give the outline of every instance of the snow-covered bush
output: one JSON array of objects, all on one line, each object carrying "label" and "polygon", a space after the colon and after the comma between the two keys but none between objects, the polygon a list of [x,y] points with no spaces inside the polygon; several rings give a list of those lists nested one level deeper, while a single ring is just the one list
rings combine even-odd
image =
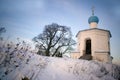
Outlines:
[{"label": "snow-covered bush", "polygon": [[27,63],[29,60],[31,56],[29,55],[30,56],[26,56],[27,54],[25,53],[30,52],[32,52],[32,50],[30,50],[31,47],[27,45],[23,40],[23,42],[19,42],[15,44],[16,43],[10,42],[6,42],[2,40],[0,40],[0,80],[1,80],[1,78],[5,77],[7,75],[22,64],[24,63],[28,64]]},{"label": "snow-covered bush", "polygon": [[110,63],[104,63],[96,61],[91,61],[76,59],[71,59],[66,57],[62,58],[48,57],[38,55],[30,50],[30,48],[26,46],[26,47],[21,44],[16,44],[10,43],[8,44],[1,44],[0,47],[0,80],[120,80],[120,66],[115,65]]}]

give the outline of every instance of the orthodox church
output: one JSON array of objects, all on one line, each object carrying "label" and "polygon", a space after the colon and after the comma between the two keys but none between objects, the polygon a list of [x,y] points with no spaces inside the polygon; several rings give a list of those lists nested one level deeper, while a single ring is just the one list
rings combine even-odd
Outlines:
[{"label": "orthodox church", "polygon": [[92,8],[92,16],[89,17],[88,21],[90,28],[88,29],[82,30],[78,32],[76,36],[77,38],[77,47],[76,52],[72,52],[70,56],[72,57],[70,58],[79,59],[93,60],[97,60],[103,62],[112,62],[112,58],[110,52],[110,42],[111,34],[109,30],[102,29],[98,28],[99,19],[98,17],[94,15],[94,11]]}]

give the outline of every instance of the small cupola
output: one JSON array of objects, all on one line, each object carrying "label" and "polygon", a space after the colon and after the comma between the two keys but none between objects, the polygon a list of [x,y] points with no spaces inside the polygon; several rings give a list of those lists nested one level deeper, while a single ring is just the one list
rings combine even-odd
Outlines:
[{"label": "small cupola", "polygon": [[97,28],[97,25],[99,21],[99,18],[96,16],[94,16],[94,8],[92,8],[92,16],[89,17],[88,22],[90,24],[90,28]]}]

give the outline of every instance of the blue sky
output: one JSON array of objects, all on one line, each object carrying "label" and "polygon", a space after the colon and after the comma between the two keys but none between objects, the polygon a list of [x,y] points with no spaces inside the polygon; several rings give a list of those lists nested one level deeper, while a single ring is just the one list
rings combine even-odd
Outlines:
[{"label": "blue sky", "polygon": [[115,59],[120,61],[120,55],[119,50],[120,42],[120,31],[119,33],[120,27],[120,0],[0,0],[0,27],[5,27],[7,31],[3,36],[10,37],[10,39],[14,40],[18,37],[22,38],[23,39],[29,40],[43,31],[45,25],[51,24],[52,23],[56,23],[70,27],[74,38],[75,38],[75,36],[79,30],[87,29],[89,28],[88,19],[91,15],[91,7],[94,6],[95,6],[95,15],[98,16],[100,21],[98,25],[99,28],[110,30],[112,35],[111,42],[111,53],[114,58]]}]

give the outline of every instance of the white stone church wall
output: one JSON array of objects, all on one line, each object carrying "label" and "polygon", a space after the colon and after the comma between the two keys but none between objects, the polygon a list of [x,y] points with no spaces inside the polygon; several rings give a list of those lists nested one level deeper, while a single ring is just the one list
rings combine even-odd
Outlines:
[{"label": "white stone church wall", "polygon": [[[88,30],[79,32],[78,37],[77,35],[78,41],[77,49],[80,53],[80,55],[81,57],[84,53],[85,55],[85,50],[86,44],[85,43],[86,39],[91,39],[91,46],[92,54],[90,54],[94,57],[92,58],[97,58],[98,59],[99,58],[104,61],[108,61],[108,57],[109,55],[108,54],[110,51],[110,47],[108,43],[110,37],[109,36],[109,32],[107,31],[92,29],[94,30]],[[94,52],[98,52],[96,51],[109,52],[107,53],[103,53],[105,54],[101,53],[98,54]],[[100,56],[102,57],[99,57]],[[105,59],[102,59],[103,58]]]}]

